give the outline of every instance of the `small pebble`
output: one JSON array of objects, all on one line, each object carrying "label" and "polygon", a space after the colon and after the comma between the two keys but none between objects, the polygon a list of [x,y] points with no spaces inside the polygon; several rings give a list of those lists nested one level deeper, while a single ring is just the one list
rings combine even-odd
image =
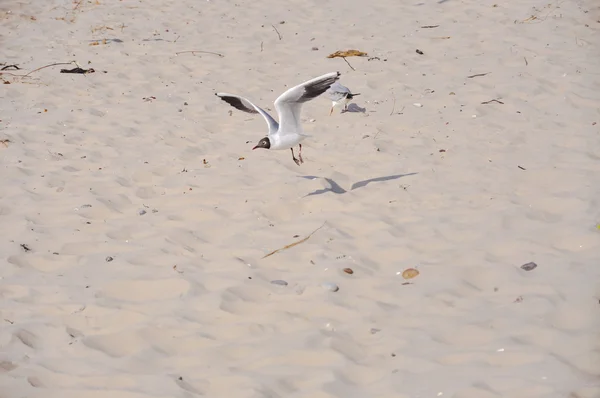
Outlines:
[{"label": "small pebble", "polygon": [[419,103],[414,103],[413,105],[417,107],[423,107],[423,105]]},{"label": "small pebble", "polygon": [[287,286],[288,284],[289,283],[283,280],[273,280],[269,283],[276,285],[283,286]]},{"label": "small pebble", "polygon": [[371,334],[375,334],[381,331],[381,329],[371,328],[370,331]]},{"label": "small pebble", "polygon": [[321,284],[321,286],[326,289],[333,292],[337,292],[339,289],[339,287],[334,283],[330,282],[326,282]]},{"label": "small pebble", "polygon": [[317,47],[312,47],[312,51],[317,51],[320,49]]},{"label": "small pebble", "polygon": [[90,208],[93,206],[90,204],[84,204],[79,207],[81,208]]},{"label": "small pebble", "polygon": [[109,256],[107,256],[105,260],[106,262],[110,262],[113,261],[113,257]]},{"label": "small pebble", "polygon": [[408,268],[402,272],[402,277],[405,279],[411,279],[419,275],[420,273],[417,269],[413,268]]},{"label": "small pebble", "polygon": [[140,215],[145,215],[146,213],[147,212],[143,209],[140,209],[138,212],[139,215],[142,216]]},{"label": "small pebble", "polygon": [[530,263],[523,264],[520,268],[526,271],[530,271],[536,268],[537,266],[537,264],[533,262],[528,262]]},{"label": "small pebble", "polygon": [[350,268],[344,268],[343,271],[348,274],[352,275],[354,273],[352,269]]}]

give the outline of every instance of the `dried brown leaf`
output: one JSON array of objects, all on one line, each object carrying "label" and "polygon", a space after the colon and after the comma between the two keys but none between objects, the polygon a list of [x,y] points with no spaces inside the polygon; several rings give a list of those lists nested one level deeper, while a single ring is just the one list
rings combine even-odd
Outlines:
[{"label": "dried brown leaf", "polygon": [[343,57],[360,56],[365,56],[369,55],[365,52],[360,51],[351,49],[352,50],[338,51],[337,51],[327,56],[327,58],[331,58],[340,57],[345,58]]}]

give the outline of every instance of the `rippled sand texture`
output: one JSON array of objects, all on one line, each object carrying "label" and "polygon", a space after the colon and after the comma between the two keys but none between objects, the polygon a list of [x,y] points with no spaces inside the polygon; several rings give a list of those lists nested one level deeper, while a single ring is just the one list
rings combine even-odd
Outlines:
[{"label": "rippled sand texture", "polygon": [[[393,1],[169,1],[55,0],[1,3],[0,62],[24,68],[4,71],[22,75],[48,64],[76,60],[82,68],[95,68],[93,75],[60,74],[68,65],[48,67],[24,77],[2,74],[0,110],[0,171],[0,398],[140,398],[144,397],[351,398],[445,397],[466,398],[600,398],[600,180],[600,8],[589,2]],[[271,110],[273,100],[289,86],[337,69],[343,74],[341,82],[360,94],[351,104],[351,112],[328,116],[330,103],[324,96],[305,105],[305,164],[296,167],[289,153],[250,150],[266,131],[263,119],[234,110],[213,95],[217,91],[240,93]],[[341,59],[327,59],[326,54],[347,49],[367,51],[369,57]],[[309,240],[263,259],[263,255],[303,238],[323,224]],[[405,285],[400,272],[416,265],[421,274]],[[538,267],[528,272],[519,266],[534,261]],[[322,287],[323,282],[339,285],[337,293]],[[287,286],[271,284],[271,280],[286,280]],[[181,53],[192,49],[218,53]]]}]

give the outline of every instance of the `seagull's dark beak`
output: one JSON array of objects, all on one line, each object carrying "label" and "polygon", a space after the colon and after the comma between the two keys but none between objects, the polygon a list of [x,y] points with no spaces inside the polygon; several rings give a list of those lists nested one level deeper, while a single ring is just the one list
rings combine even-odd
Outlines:
[{"label": "seagull's dark beak", "polygon": [[254,150],[256,149],[259,148],[258,144],[257,146],[255,146],[251,149]]}]

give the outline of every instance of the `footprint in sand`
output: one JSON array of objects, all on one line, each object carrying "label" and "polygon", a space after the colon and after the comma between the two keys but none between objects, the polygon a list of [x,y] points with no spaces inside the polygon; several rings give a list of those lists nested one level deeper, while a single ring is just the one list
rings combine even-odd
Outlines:
[{"label": "footprint in sand", "polygon": [[73,256],[58,256],[50,254],[39,254],[30,253],[26,254],[20,254],[11,256],[7,259],[8,263],[15,265],[21,268],[32,268],[39,271],[49,273],[53,273],[67,269],[77,265],[77,259]]}]

